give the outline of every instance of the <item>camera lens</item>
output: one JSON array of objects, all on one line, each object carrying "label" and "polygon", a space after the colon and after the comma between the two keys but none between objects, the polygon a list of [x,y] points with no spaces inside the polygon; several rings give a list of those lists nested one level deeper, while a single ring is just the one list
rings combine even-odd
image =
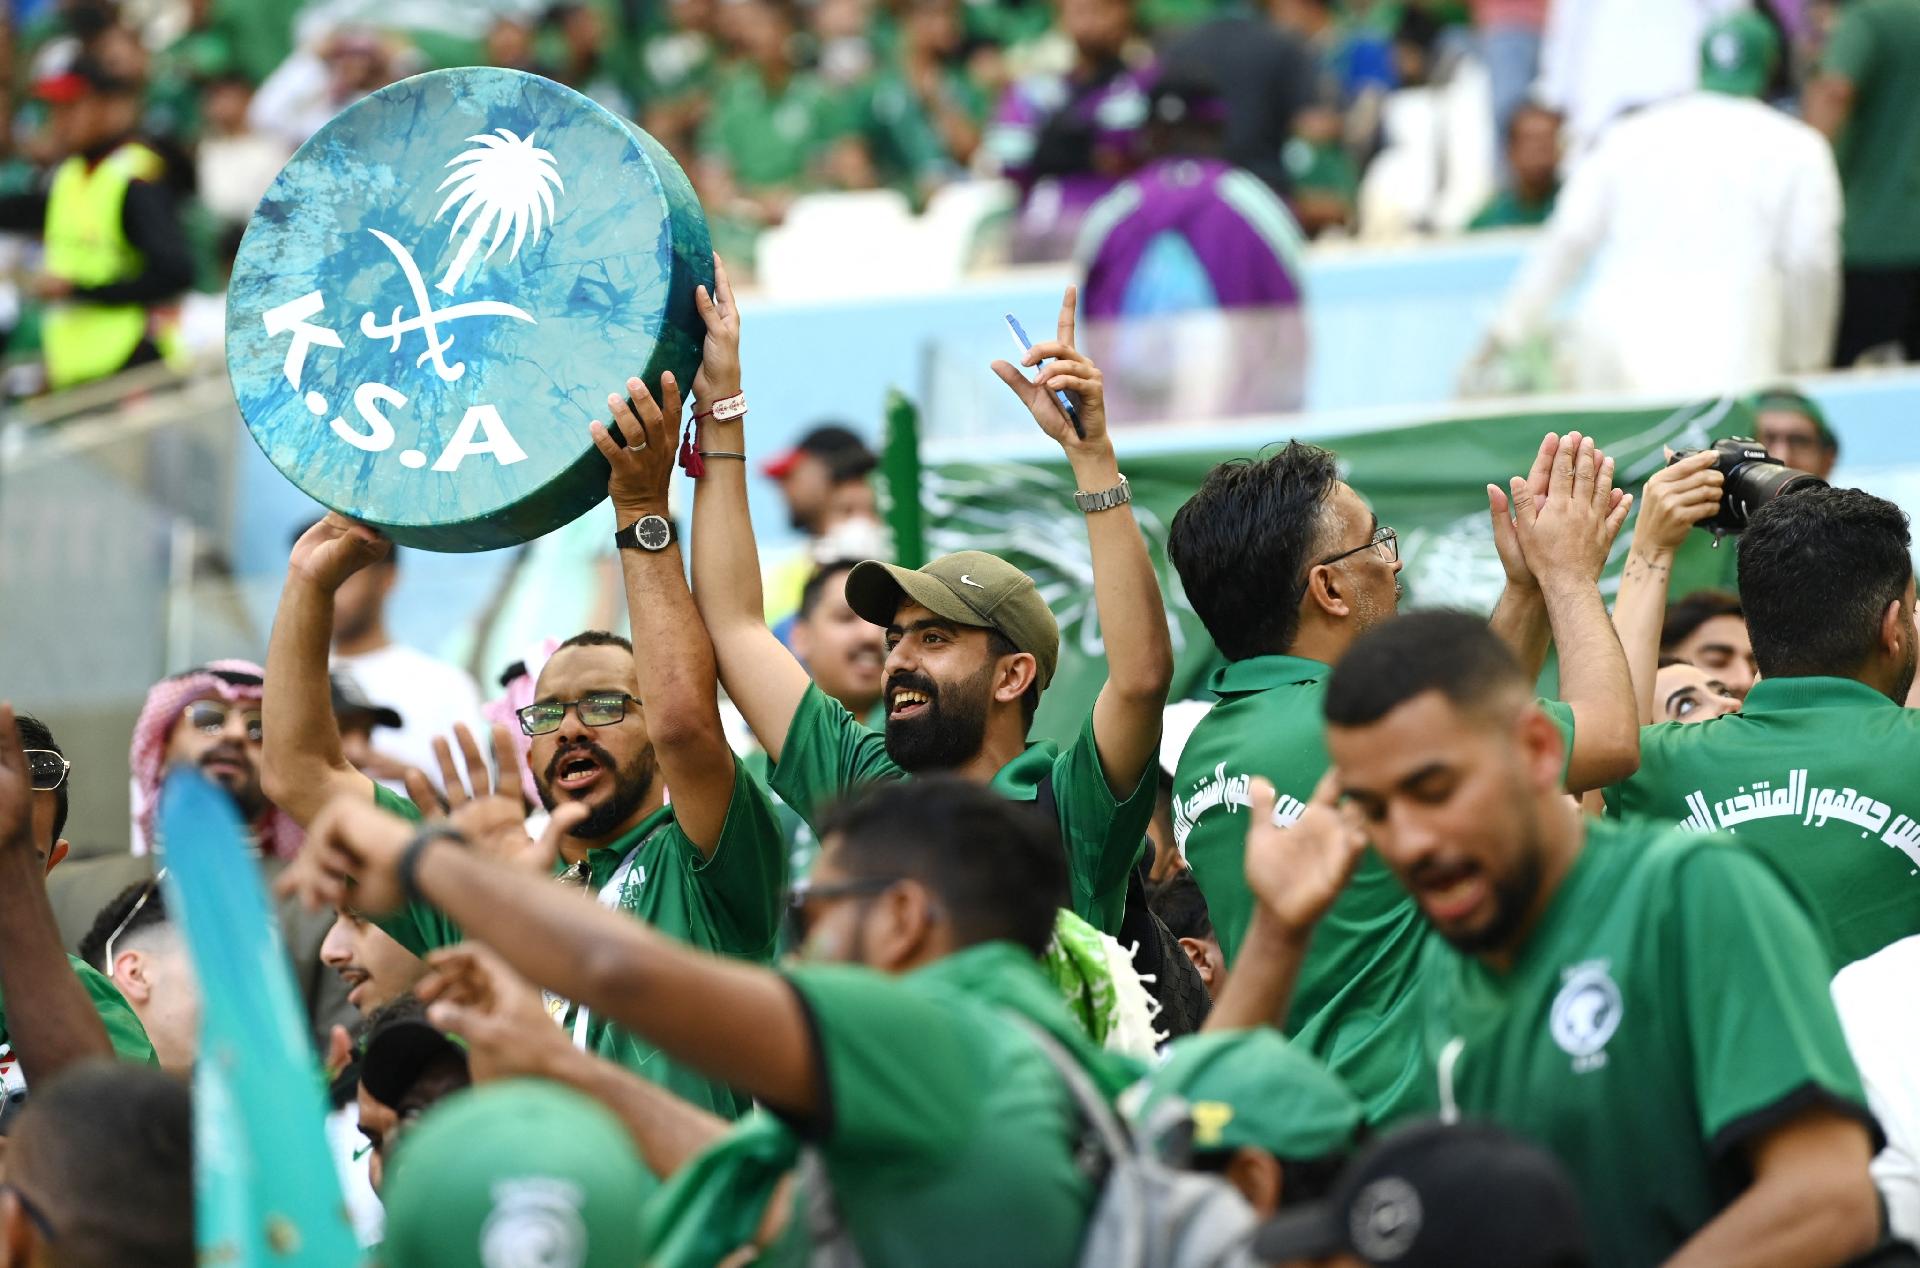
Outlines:
[{"label": "camera lens", "polygon": [[1826,481],[1809,473],[1774,462],[1747,461],[1737,464],[1727,471],[1723,489],[1722,515],[1740,529],[1744,528],[1755,511],[1776,497],[1801,490],[1827,487]]}]

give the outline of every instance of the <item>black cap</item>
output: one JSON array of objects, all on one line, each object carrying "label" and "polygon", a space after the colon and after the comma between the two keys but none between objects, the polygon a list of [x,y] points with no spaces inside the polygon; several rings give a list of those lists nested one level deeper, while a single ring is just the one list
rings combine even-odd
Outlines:
[{"label": "black cap", "polygon": [[410,1018],[394,1021],[379,1028],[368,1041],[359,1065],[360,1083],[371,1097],[390,1108],[397,1107],[430,1064],[444,1055],[453,1054],[464,1064],[467,1059],[465,1050],[444,1033],[423,1020]]},{"label": "black cap", "polygon": [[1285,1210],[1255,1233],[1253,1251],[1265,1263],[1323,1257],[1345,1252],[1379,1268],[1439,1268],[1470,1263],[1477,1268],[1581,1268],[1592,1261],[1578,1197],[1556,1158],[1490,1124],[1428,1121],[1402,1128],[1376,1142],[1349,1165],[1327,1200]]},{"label": "black cap", "polygon": [[350,675],[336,672],[330,675],[331,683],[332,709],[337,719],[356,714],[370,715],[375,725],[398,729],[403,726],[402,716],[390,706],[377,705],[370,701],[358,683]]}]

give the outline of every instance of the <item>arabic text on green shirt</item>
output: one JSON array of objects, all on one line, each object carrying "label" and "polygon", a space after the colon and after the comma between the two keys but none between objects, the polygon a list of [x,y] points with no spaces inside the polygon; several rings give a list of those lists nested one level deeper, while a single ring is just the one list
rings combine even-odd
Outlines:
[{"label": "arabic text on green shirt", "polygon": [[1920,711],[1905,709],[1874,689],[1848,678],[1766,678],[1752,686],[1741,711],[1702,723],[1666,723],[1642,728],[1639,771],[1605,793],[1609,815],[1679,823],[1695,831],[1722,831],[1765,856],[1806,894],[1829,948],[1834,971],[1920,929],[1920,798],[1910,774],[1920,767]]},{"label": "arabic text on green shirt", "polygon": [[848,104],[815,75],[794,73],[778,91],[772,89],[753,65],[738,65],[719,74],[707,120],[700,133],[702,151],[726,160],[736,181],[747,191],[803,185],[812,168],[831,143],[850,130]]},{"label": "arabic text on green shirt", "polygon": [[[1323,702],[1331,666],[1303,658],[1276,655],[1247,658],[1221,667],[1208,685],[1221,699],[1195,728],[1180,758],[1173,783],[1174,835],[1200,886],[1225,957],[1231,965],[1252,916],[1253,898],[1244,878],[1244,845],[1250,780],[1256,774],[1271,781],[1279,798],[1276,813],[1287,822],[1299,815],[1330,764],[1324,741]],[[1417,1089],[1420,1072],[1411,988],[1429,926],[1387,867],[1369,850],[1313,936],[1294,994],[1287,1027],[1289,1034],[1354,1089],[1374,1123],[1398,1117]],[[1573,744],[1573,712],[1561,701],[1539,703],[1561,730],[1569,755]]]},{"label": "arabic text on green shirt", "polygon": [[1731,841],[1686,835],[1654,825],[1588,820],[1586,844],[1508,972],[1497,972],[1434,937],[1427,945],[1418,984],[1433,1105],[1495,1122],[1546,1147],[1565,1163],[1584,1203],[1598,1264],[1658,1264],[1738,1197],[1750,1177],[1743,1148],[1811,1103],[1872,1122],[1835,1013],[1816,933],[1800,902],[1776,872]]},{"label": "arabic text on green shirt", "polygon": [[[1140,857],[1158,783],[1149,769],[1124,799],[1115,799],[1102,770],[1090,712],[1074,741],[1063,749],[1049,741],[1033,742],[995,774],[989,787],[1011,800],[1033,801],[1049,773],[1069,867],[1072,911],[1106,933],[1117,931],[1123,914],[1128,871]],[[769,782],[774,792],[816,829],[821,810],[848,791],[879,780],[904,778],[906,774],[887,754],[884,736],[868,730],[836,701],[811,685],[797,708]]]}]

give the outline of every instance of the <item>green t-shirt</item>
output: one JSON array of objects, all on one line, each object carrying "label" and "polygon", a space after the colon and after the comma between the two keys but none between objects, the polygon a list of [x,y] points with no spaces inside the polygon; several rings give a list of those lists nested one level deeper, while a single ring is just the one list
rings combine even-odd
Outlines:
[{"label": "green t-shirt", "polygon": [[777,94],[770,89],[755,66],[741,65],[720,73],[707,119],[700,132],[700,150],[726,160],[740,186],[748,191],[804,184],[814,163],[833,141],[848,131],[851,124],[847,104],[823,82],[809,73],[795,73]]},{"label": "green t-shirt", "polygon": [[1766,678],[1752,687],[1740,712],[1699,724],[1663,723],[1641,729],[1641,764],[1635,775],[1604,793],[1609,816],[1645,817],[1700,831],[1723,831],[1765,856],[1805,893],[1831,953],[1832,971],[1920,930],[1920,795],[1913,787],[1912,772],[1920,768],[1920,711],[1906,709],[1854,679]]},{"label": "green t-shirt", "polygon": [[[931,115],[899,68],[886,68],[850,89],[849,106],[854,123],[864,138],[882,181],[914,197],[937,181],[959,174],[959,169]],[[950,106],[979,124],[984,124],[991,103],[964,71],[955,68],[941,75],[941,90]]]},{"label": "green t-shirt", "polygon": [[1920,264],[1920,125],[1920,0],[1852,0],[1841,8],[1823,57],[1822,71],[1848,79],[1856,91],[1851,115],[1835,149],[1846,209],[1843,237],[1843,260],[1851,267],[1899,267]]},{"label": "green t-shirt", "polygon": [[[783,911],[786,878],[784,847],[768,796],[738,762],[732,798],[715,852],[708,859],[682,832],[669,807],[663,807],[617,841],[591,852],[586,859],[588,892],[686,944],[710,952],[769,962]],[[747,1111],[749,1100],[668,1059],[639,1037],[589,1012],[583,1027],[578,1006],[568,1005],[560,1020],[592,1052],[650,1080],[695,1105],[731,1118]],[[444,913],[423,904],[415,904],[377,923],[416,955],[460,941],[463,933]],[[419,812],[410,803],[376,784],[376,798],[383,808],[415,818]]]},{"label": "green t-shirt", "polygon": [[1544,200],[1533,202],[1522,200],[1512,189],[1503,189],[1469,222],[1468,229],[1474,231],[1519,227],[1532,227],[1545,224],[1550,217],[1557,197],[1557,189]]},{"label": "green t-shirt", "polygon": [[[1075,740],[1063,750],[1050,741],[1030,742],[1022,754],[997,771],[989,787],[1011,800],[1034,801],[1049,774],[1069,870],[1072,911],[1106,933],[1116,933],[1122,920],[1128,872],[1141,855],[1158,783],[1149,769],[1123,800],[1114,798],[1101,767],[1090,711]],[[887,754],[884,736],[869,730],[836,701],[810,685],[790,724],[780,759],[772,769],[770,785],[783,800],[817,829],[820,811],[848,791],[878,780],[903,778],[906,774]]]},{"label": "green t-shirt", "polygon": [[[91,1000],[102,1022],[115,1055],[121,1060],[158,1066],[158,1058],[138,1017],[110,979],[79,958],[69,955],[68,960]],[[4,1000],[0,1000],[0,1093],[10,1093],[26,1088],[25,1078],[13,1051],[5,1011]]]},{"label": "green t-shirt", "polygon": [[1005,1015],[1009,1009],[1043,1027],[1078,1058],[1111,1097],[1137,1077],[1139,1069],[1097,1050],[1061,1007],[1057,994],[1028,954],[1009,943],[989,943],[962,951],[899,978],[848,965],[793,969],[790,977],[811,1019],[824,1091],[820,1118],[798,1129],[819,1147],[845,1225],[869,1264],[1051,1266],[1073,1263],[1096,1194],[1074,1158],[1080,1128],[1072,1097],[1034,1040]]},{"label": "green t-shirt", "polygon": [[1736,843],[1642,825],[1588,820],[1586,845],[1508,973],[1499,973],[1434,937],[1427,946],[1419,985],[1426,1046],[1438,1107],[1493,1121],[1550,1149],[1567,1168],[1583,1200],[1597,1264],[1659,1264],[1738,1196],[1750,1178],[1742,1147],[1814,1102],[1872,1122],[1832,1004],[1816,931],[1785,882]]},{"label": "green t-shirt", "polygon": [[[1324,741],[1323,703],[1331,666],[1303,658],[1270,654],[1230,663],[1214,673],[1208,687],[1221,699],[1194,729],[1179,759],[1173,790],[1174,835],[1208,904],[1209,917],[1230,966],[1252,917],[1253,898],[1245,879],[1244,850],[1251,777],[1266,777],[1275,788],[1281,822],[1297,819],[1330,764]],[[1374,1123],[1396,1117],[1408,1097],[1416,1095],[1421,1074],[1411,988],[1429,926],[1386,865],[1369,850],[1312,938],[1290,1008],[1287,1031],[1356,1092]],[[1560,701],[1541,703],[1560,728],[1570,755],[1573,742],[1572,709]]]},{"label": "green t-shirt", "polygon": [[[797,966],[789,976],[808,1016],[824,1091],[818,1117],[796,1124],[763,1110],[741,1120],[730,1133],[677,1171],[644,1208],[648,1263],[656,1268],[708,1268],[754,1236],[779,1180],[795,1168],[803,1141],[817,1148],[842,1224],[868,1264],[1049,1266],[1073,1262],[1095,1194],[1072,1157],[1080,1133],[1074,1103],[1049,1062],[1010,1013],[1054,1036],[1110,1099],[1142,1077],[1141,1065],[1098,1049],[1063,1010],[1059,997],[1031,956],[1009,942],[979,944],[898,978],[849,965]],[[816,1197],[801,1186],[792,1194],[786,1228],[756,1263],[797,1267],[809,1262],[808,1209]]]}]

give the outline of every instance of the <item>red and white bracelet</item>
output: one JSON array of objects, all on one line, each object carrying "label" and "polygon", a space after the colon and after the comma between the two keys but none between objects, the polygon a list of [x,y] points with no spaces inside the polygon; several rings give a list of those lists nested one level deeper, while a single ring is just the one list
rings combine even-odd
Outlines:
[{"label": "red and white bracelet", "polygon": [[707,409],[693,416],[693,421],[698,422],[710,417],[717,422],[726,422],[742,416],[746,413],[748,408],[744,392],[740,392],[716,401]]}]

